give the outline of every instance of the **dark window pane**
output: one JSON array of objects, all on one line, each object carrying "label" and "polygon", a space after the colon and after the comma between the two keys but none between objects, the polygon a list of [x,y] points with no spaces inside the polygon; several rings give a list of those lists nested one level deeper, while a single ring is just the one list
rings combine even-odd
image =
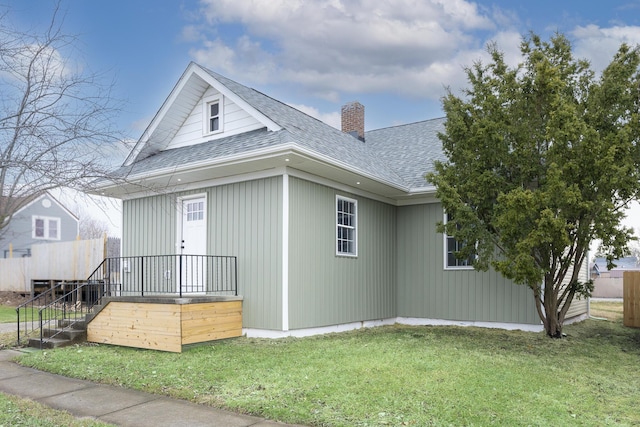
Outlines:
[{"label": "dark window pane", "polygon": [[38,237],[44,237],[44,220],[42,219],[36,219],[35,222],[35,236]]},{"label": "dark window pane", "polygon": [[451,253],[451,252],[446,255],[448,256],[447,263],[448,266],[456,266],[456,260],[454,253]]}]

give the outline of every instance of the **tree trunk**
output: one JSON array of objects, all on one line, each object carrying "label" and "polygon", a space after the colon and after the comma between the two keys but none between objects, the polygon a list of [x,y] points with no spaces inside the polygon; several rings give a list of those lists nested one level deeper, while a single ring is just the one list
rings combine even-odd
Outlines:
[{"label": "tree trunk", "polygon": [[559,315],[557,295],[553,278],[553,275],[547,274],[545,277],[544,298],[543,302],[546,320],[544,322],[545,331],[550,338],[562,338],[562,329],[563,325],[558,316]]},{"label": "tree trunk", "polygon": [[557,313],[556,314],[547,312],[547,322],[545,322],[545,331],[549,337],[554,338],[563,338],[562,331],[563,324],[559,321]]}]

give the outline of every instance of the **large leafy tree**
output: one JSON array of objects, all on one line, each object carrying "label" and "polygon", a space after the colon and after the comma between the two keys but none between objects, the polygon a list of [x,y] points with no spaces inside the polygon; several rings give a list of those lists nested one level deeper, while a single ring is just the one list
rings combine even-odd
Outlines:
[{"label": "large leafy tree", "polygon": [[549,336],[561,337],[565,317],[574,298],[590,296],[592,284],[579,282],[579,272],[587,258],[590,242],[600,238],[609,262],[626,252],[633,231],[621,225],[625,209],[640,191],[640,101],[639,50],[623,44],[601,75],[596,75],[587,61],[574,59],[569,39],[558,33],[545,42],[532,33],[521,42],[522,63],[514,67],[506,65],[503,53],[494,46],[489,47],[491,59],[487,64],[477,63],[467,69],[468,87],[459,98],[450,92],[442,100],[447,119],[444,132],[440,136],[448,160],[436,163],[435,172],[426,177],[437,187],[437,195],[454,221],[439,225],[440,230],[465,243],[457,255],[464,259],[474,256],[474,269],[485,270],[491,266],[508,278],[532,289],[537,311]]}]

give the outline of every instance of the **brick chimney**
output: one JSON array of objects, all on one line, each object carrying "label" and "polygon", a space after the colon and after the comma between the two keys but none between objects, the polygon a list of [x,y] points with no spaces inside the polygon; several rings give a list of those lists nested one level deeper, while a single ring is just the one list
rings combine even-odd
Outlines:
[{"label": "brick chimney", "polygon": [[346,104],[341,109],[341,125],[342,131],[350,134],[362,141],[364,141],[364,106],[355,100]]}]

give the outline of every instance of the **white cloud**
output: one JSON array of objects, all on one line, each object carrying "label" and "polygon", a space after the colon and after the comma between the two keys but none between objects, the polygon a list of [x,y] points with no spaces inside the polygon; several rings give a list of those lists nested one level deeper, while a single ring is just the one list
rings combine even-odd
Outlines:
[{"label": "white cloud", "polygon": [[[251,84],[292,84],[303,95],[312,95],[338,104],[354,94],[375,94],[388,93],[400,96],[436,100],[443,96],[445,86],[455,91],[467,85],[464,69],[479,60],[488,61],[486,46],[489,41],[496,42],[508,64],[515,65],[521,61],[520,45],[525,17],[519,17],[511,10],[482,6],[468,0],[389,0],[373,2],[362,0],[272,0],[267,1],[201,0],[203,22],[185,30],[185,37],[202,40],[190,53],[194,60],[241,81]],[[573,40],[575,56],[589,59],[596,70],[602,70],[609,62],[621,43],[640,44],[640,27],[626,26],[603,27],[589,25],[575,27],[569,34]]]},{"label": "white cloud", "polygon": [[290,106],[299,110],[310,116],[315,118],[337,129],[341,129],[341,116],[339,112],[321,113],[317,108],[305,105],[299,104],[289,104]]},{"label": "white cloud", "polygon": [[632,46],[640,44],[640,27],[636,26],[617,26],[605,28],[594,25],[578,26],[571,33],[573,38],[574,52],[576,57],[589,59],[593,67],[596,71],[601,71],[610,63],[621,44],[626,43]]},{"label": "white cloud", "polygon": [[193,25],[188,25],[183,28],[180,36],[180,40],[186,42],[196,42],[200,40],[201,36],[202,29],[197,26]]},{"label": "white cloud", "polygon": [[247,36],[241,36],[236,41],[235,45],[232,47],[224,43],[221,39],[217,38],[213,40],[205,40],[199,48],[191,49],[190,54],[194,61],[234,78],[263,83],[269,81],[272,76],[275,68],[273,59],[271,54],[262,49],[259,43],[252,40]]},{"label": "white cloud", "polygon": [[338,93],[376,93],[387,92],[418,97],[440,98],[446,85],[457,87],[464,81],[463,67],[483,55],[485,43],[495,32],[494,14],[503,24],[508,14],[497,11],[480,10],[475,3],[462,0],[400,0],[371,3],[364,0],[319,0],[313,1],[273,0],[267,1],[202,0],[203,13],[213,36],[191,52],[195,61],[248,82],[288,82],[300,84],[310,93],[334,101]]}]

